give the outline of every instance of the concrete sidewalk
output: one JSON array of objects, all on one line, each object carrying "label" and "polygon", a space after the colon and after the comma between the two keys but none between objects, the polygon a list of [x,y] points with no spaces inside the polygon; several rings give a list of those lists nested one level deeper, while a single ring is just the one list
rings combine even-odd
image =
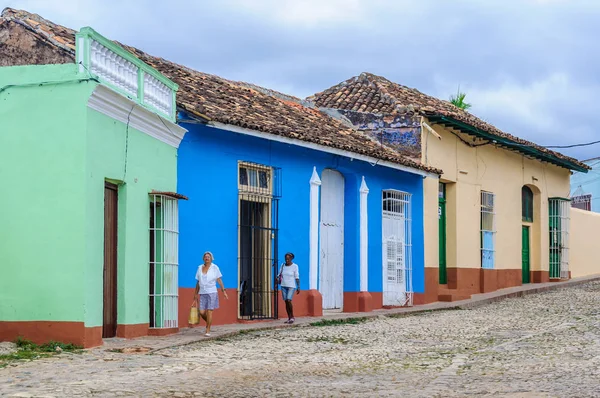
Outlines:
[{"label": "concrete sidewalk", "polygon": [[245,332],[279,328],[308,326],[312,323],[322,320],[340,320],[352,318],[372,318],[382,316],[396,316],[451,309],[466,309],[473,308],[508,298],[519,297],[532,294],[579,285],[594,281],[600,280],[600,275],[575,278],[562,282],[555,282],[532,284],[498,290],[493,292],[473,295],[470,299],[452,302],[439,302],[423,305],[390,309],[381,309],[366,313],[327,312],[323,317],[308,317],[296,318],[296,322],[292,325],[283,324],[284,319],[250,323],[240,323],[214,326],[209,338],[203,336],[204,327],[190,328],[184,328],[176,334],[161,337],[149,336],[132,339],[114,338],[104,340],[104,345],[89,350],[121,350],[134,352],[138,349],[142,352],[153,352],[168,348],[231,336]]}]

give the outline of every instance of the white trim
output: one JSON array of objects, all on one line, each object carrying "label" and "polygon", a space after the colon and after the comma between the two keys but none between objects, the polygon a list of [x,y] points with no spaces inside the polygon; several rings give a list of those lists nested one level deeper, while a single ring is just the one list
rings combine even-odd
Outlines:
[{"label": "white trim", "polygon": [[84,46],[85,42],[83,37],[78,37],[77,39],[76,50],[77,48],[76,54],[77,58],[77,62],[79,65],[79,72],[82,73],[84,72]]},{"label": "white trim", "polygon": [[317,290],[318,270],[318,258],[319,252],[318,248],[319,216],[319,193],[321,182],[315,167],[313,167],[313,172],[310,181],[310,203],[309,208],[310,218],[309,241],[310,245],[309,250],[309,290]]},{"label": "white trim", "polygon": [[360,258],[360,292],[368,292],[368,217],[367,198],[369,191],[364,177],[363,175],[360,190],[359,188],[360,196],[360,250],[359,254]]},{"label": "white trim", "polygon": [[127,123],[128,119],[130,127],[140,131],[158,140],[174,147],[178,148],[187,130],[156,114],[144,108],[120,94],[103,85],[98,85],[88,100],[88,107],[95,110],[123,123]]},{"label": "white trim", "polygon": [[407,172],[413,174],[439,179],[439,175],[414,168],[375,158],[368,156],[355,153],[322,145],[268,133],[264,133],[259,131],[218,122],[210,122],[207,126],[264,139],[284,143],[328,153],[339,155],[352,159],[361,160],[369,163]]}]

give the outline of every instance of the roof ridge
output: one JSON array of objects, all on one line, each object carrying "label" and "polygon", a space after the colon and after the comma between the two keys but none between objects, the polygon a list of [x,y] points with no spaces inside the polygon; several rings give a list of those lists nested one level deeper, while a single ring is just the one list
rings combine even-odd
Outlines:
[{"label": "roof ridge", "polygon": [[380,80],[384,80],[390,83],[393,83],[384,77],[380,76],[367,72],[362,72],[360,76],[365,78],[368,82],[373,84],[383,95],[382,96],[390,101],[393,105],[398,111],[403,111],[402,106],[400,106],[396,97],[389,92],[387,88],[382,85]]},{"label": "roof ridge", "polygon": [[[380,145],[368,136],[318,108],[305,100],[251,83],[231,80],[194,69],[160,57],[154,56],[139,49],[113,40],[119,46],[172,80],[180,86],[176,96],[177,106],[191,114],[199,115],[206,120],[230,125],[334,148],[436,174],[441,174],[441,170],[422,164],[414,159],[401,154],[389,147]],[[36,14],[7,8],[2,11],[2,19],[11,20],[25,27],[40,43],[44,42],[49,46],[66,49],[74,56],[75,50],[75,35],[77,31],[44,19]],[[48,60],[41,59],[37,61],[41,63]],[[27,51],[36,51],[32,48]]]}]

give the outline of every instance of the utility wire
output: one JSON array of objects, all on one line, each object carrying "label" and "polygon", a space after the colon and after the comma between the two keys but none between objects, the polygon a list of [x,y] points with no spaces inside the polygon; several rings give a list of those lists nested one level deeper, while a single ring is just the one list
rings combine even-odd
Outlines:
[{"label": "utility wire", "polygon": [[561,145],[551,146],[543,146],[546,148],[556,148],[561,149],[579,147],[594,145],[600,143],[600,140],[597,141],[596,141],[585,143],[568,145],[564,145],[560,146]]}]

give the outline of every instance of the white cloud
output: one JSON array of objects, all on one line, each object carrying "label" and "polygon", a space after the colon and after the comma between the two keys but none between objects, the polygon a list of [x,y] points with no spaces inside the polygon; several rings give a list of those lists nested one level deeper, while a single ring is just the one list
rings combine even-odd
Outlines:
[{"label": "white cloud", "polygon": [[[514,135],[529,139],[544,145],[567,144],[593,139],[594,133],[584,118],[594,113],[596,93],[600,90],[600,86],[584,86],[572,79],[566,72],[555,72],[525,84],[517,82],[514,78],[504,77],[503,82],[495,86],[467,85],[461,86],[461,91],[467,93],[466,101],[472,104],[471,113]],[[449,95],[456,92],[456,86],[437,78],[436,91],[441,98],[447,99]]]},{"label": "white cloud", "polygon": [[311,26],[323,23],[344,23],[356,21],[360,18],[365,2],[360,0],[265,0],[261,1],[249,0],[229,0],[231,6],[254,15],[260,15],[274,21],[284,24],[288,23]]}]

